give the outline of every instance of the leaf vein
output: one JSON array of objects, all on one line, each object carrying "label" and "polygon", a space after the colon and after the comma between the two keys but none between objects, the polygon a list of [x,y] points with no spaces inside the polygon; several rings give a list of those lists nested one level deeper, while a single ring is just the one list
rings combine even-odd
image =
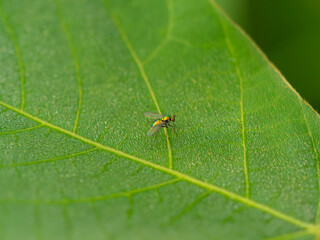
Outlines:
[{"label": "leaf vein", "polygon": [[208,0],[214,9],[215,8],[224,15],[231,24],[239,31],[240,31],[243,36],[245,36],[258,51],[265,60],[280,77],[283,82],[298,98],[300,100],[304,101],[304,103],[308,105],[313,112],[319,117],[320,117],[320,115],[317,111],[313,109],[311,105],[303,99],[300,95],[291,85],[282,74],[279,70],[268,58],[265,54],[255,42],[237,23],[233,21],[225,11],[217,4],[216,4],[214,0]]},{"label": "leaf vein", "polygon": [[212,192],[212,191],[208,190],[210,191],[207,191],[197,197],[193,202],[189,204],[178,214],[170,220],[170,223],[173,223],[177,221],[183,216],[187,214],[187,213],[191,211],[191,209],[195,207],[198,204]]},{"label": "leaf vein", "polygon": [[96,141],[100,143],[104,138],[107,134],[111,127],[116,121],[117,120],[114,120],[108,124],[105,128],[104,132],[100,135]]},{"label": "leaf vein", "polygon": [[308,122],[306,117],[305,112],[303,109],[302,101],[300,101],[300,104],[303,117],[307,129],[307,133],[310,139],[310,141],[312,145],[312,151],[313,151],[316,164],[316,170],[318,182],[318,199],[316,217],[316,222],[318,222],[320,218],[320,167],[319,158],[319,154],[317,150],[313,136],[309,126],[309,122]]},{"label": "leaf vein", "polygon": [[69,48],[74,62],[74,65],[76,76],[78,88],[78,105],[77,110],[76,117],[73,129],[73,132],[76,133],[78,128],[81,109],[82,103],[83,90],[82,89],[82,79],[80,74],[79,59],[78,61],[77,51],[72,39],[70,32],[69,32],[67,24],[64,19],[62,15],[58,1],[59,0],[53,0],[54,4],[55,4],[58,18]]},{"label": "leaf vein", "polygon": [[39,125],[27,128],[16,130],[4,132],[0,132],[0,135],[8,135],[18,133],[24,132],[39,128],[43,126],[42,124]]},{"label": "leaf vein", "polygon": [[63,205],[79,203],[90,203],[94,202],[101,201],[118,198],[121,197],[125,197],[129,198],[133,195],[149,191],[158,189],[162,187],[170,185],[180,181],[179,177],[168,181],[153,185],[143,188],[134,189],[129,191],[122,192],[110,194],[109,195],[97,196],[85,198],[80,198],[74,199],[64,198],[56,200],[35,200],[37,201],[32,200],[28,201],[24,200],[15,200],[19,203],[31,203],[38,204],[59,205]]},{"label": "leaf vein", "polygon": [[269,238],[265,238],[265,240],[285,240],[294,239],[296,238],[305,236],[310,235],[314,235],[314,233],[307,230],[303,231],[299,231],[290,233],[277,236]]},{"label": "leaf vein", "polygon": [[[125,31],[117,17],[111,10],[109,12],[110,7],[108,7],[106,1],[104,1],[106,11],[108,12],[117,28],[122,39],[129,51],[137,66],[140,71],[141,75],[144,80],[146,84],[158,111],[161,115],[161,111],[157,100],[149,79],[145,71],[144,66],[134,49]],[[173,166],[172,159],[172,153],[171,146],[167,129],[165,128],[164,128],[166,136],[167,142],[168,153],[169,163],[169,167],[171,170]]]},{"label": "leaf vein", "polygon": [[240,102],[240,112],[241,132],[243,151],[243,162],[245,181],[245,187],[246,197],[249,198],[250,194],[250,187],[248,171],[247,162],[247,151],[245,133],[245,121],[244,100],[244,92],[243,81],[243,77],[240,70],[238,61],[235,55],[235,52],[233,47],[231,43],[230,42],[225,24],[221,22],[220,17],[217,18],[219,18],[219,22],[222,27],[224,33],[225,39],[226,44],[229,51],[234,60],[236,73],[238,80],[239,78],[240,99],[239,104]]},{"label": "leaf vein", "polygon": [[52,129],[79,140],[100,149],[144,165],[164,173],[175,177],[200,187],[217,193],[231,199],[242,203],[246,205],[257,209],[270,214],[278,218],[293,224],[302,228],[308,229],[312,229],[316,228],[314,224],[305,222],[294,217],[287,215],[268,206],[257,202],[253,200],[229,191],[228,190],[198,179],[188,175],[172,169],[156,164],[152,162],[126,153],[101,144],[81,136],[50,123],[36,117],[22,110],[10,105],[0,101],[0,105],[18,113],[34,121],[44,125]]},{"label": "leaf vein", "polygon": [[25,107],[25,69],[23,61],[20,47],[14,29],[5,13],[5,12],[2,5],[2,1],[0,0],[0,14],[3,21],[6,27],[10,37],[12,43],[14,47],[16,57],[18,62],[19,68],[20,77],[21,85],[21,94],[20,107],[23,111]]},{"label": "leaf vein", "polygon": [[60,160],[68,158],[72,158],[76,156],[84,155],[90,152],[97,150],[97,148],[91,148],[91,149],[84,151],[71,154],[58,157],[47,159],[40,160],[29,162],[18,163],[14,163],[10,165],[0,165],[0,168],[8,168],[13,167],[26,166],[33,165],[50,162],[55,162],[58,160]]}]

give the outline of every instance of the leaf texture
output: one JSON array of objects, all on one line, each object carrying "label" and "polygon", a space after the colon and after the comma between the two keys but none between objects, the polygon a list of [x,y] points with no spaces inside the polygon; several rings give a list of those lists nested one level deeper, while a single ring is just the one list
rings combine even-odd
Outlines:
[{"label": "leaf texture", "polygon": [[[129,0],[31,0],[2,0],[0,7],[0,61],[2,67],[0,73],[0,239],[314,239],[318,236],[319,208],[319,175],[320,117],[294,90],[247,36],[210,0],[169,0],[163,1]],[[176,115],[177,135],[171,129],[160,131],[154,149],[150,149],[153,139],[145,136],[151,125],[142,113],[149,111]]]}]

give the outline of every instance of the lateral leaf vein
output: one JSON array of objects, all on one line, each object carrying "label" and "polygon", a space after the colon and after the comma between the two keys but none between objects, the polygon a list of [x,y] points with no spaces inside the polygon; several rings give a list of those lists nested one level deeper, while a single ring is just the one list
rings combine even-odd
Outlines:
[{"label": "lateral leaf vein", "polygon": [[255,208],[272,215],[287,222],[288,222],[305,229],[311,229],[313,230],[317,227],[314,224],[305,222],[294,217],[285,214],[270,207],[250,199],[229,191],[225,189],[204,181],[198,179],[188,175],[172,169],[156,164],[152,162],[126,153],[101,144],[81,136],[77,134],[50,123],[34,116],[22,110],[1,101],[0,100],[0,105],[8,109],[26,117],[47,127],[67,135],[100,149],[144,165],[169,175],[175,176],[175,177],[208,190],[215,192],[233,200],[240,202],[248,206]]}]

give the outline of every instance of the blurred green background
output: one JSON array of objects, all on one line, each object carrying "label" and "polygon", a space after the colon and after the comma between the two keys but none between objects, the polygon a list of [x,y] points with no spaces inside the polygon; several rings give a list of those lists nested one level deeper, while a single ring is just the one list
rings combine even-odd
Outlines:
[{"label": "blurred green background", "polygon": [[319,93],[320,87],[320,0],[216,0],[217,3],[228,13],[230,17],[244,29],[254,40],[283,74],[290,83],[300,94],[305,99],[319,112],[320,110],[320,97]]}]

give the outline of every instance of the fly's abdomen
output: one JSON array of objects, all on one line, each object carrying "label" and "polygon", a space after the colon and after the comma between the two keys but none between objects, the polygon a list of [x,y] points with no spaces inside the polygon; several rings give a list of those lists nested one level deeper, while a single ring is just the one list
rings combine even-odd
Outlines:
[{"label": "fly's abdomen", "polygon": [[158,125],[158,124],[164,122],[161,120],[156,120],[152,125],[152,127]]}]

